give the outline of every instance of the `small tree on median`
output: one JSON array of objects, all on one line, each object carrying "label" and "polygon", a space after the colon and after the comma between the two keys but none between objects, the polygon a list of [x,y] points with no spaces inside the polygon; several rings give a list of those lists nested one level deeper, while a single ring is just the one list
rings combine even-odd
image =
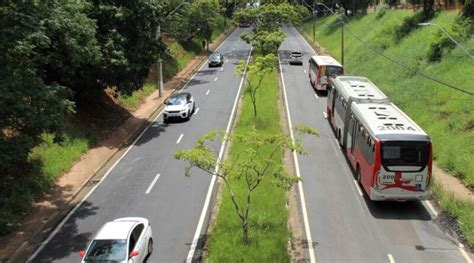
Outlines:
[{"label": "small tree on median", "polygon": [[[300,179],[289,174],[285,170],[281,162],[277,156],[283,154],[284,150],[290,150],[302,154],[306,154],[303,147],[297,140],[294,144],[290,137],[282,135],[271,135],[259,133],[254,130],[249,131],[251,132],[227,134],[223,131],[212,131],[200,137],[193,148],[188,150],[179,150],[175,152],[175,158],[181,160],[187,161],[188,165],[185,169],[185,175],[190,177],[190,171],[193,166],[204,171],[210,175],[214,175],[222,179],[226,188],[229,192],[231,201],[240,220],[243,236],[243,242],[246,246],[249,242],[249,216],[252,199],[252,194],[266,177],[276,186],[287,190]],[[239,152],[235,153],[229,160],[222,160],[217,163],[219,168],[215,170],[217,154],[207,145],[218,140],[233,144],[238,143],[246,146]],[[246,192],[242,200],[239,201],[234,191],[233,182],[236,180],[245,180]],[[303,133],[317,135],[316,131],[309,127],[302,126],[295,129]]]},{"label": "small tree on median", "polygon": [[268,54],[268,55],[256,57],[255,61],[247,65],[245,61],[240,61],[238,67],[237,65],[236,71],[239,76],[244,76],[248,71],[247,77],[245,78],[247,86],[246,92],[250,94],[251,101],[253,106],[254,116],[257,117],[257,92],[260,88],[263,80],[265,76],[274,70],[276,61],[276,57],[272,54]]}]

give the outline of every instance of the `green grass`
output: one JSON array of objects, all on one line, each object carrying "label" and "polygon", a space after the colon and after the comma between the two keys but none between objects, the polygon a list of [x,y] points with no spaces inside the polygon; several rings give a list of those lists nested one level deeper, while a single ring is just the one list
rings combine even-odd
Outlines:
[{"label": "green grass", "polygon": [[[452,50],[444,50],[442,60],[436,63],[429,63],[428,56],[430,45],[439,30],[434,27],[418,27],[413,29],[410,34],[399,40],[394,37],[394,30],[401,26],[404,17],[415,15],[411,11],[388,11],[388,12],[378,20],[375,13],[351,21],[346,27],[359,38],[382,51],[384,55],[388,56],[408,66],[411,70],[407,71],[392,63],[375,52],[368,49],[346,30],[345,35],[345,65],[347,74],[366,76],[379,86],[385,93],[429,134],[433,142],[435,160],[443,169],[454,174],[463,180],[469,187],[474,187],[474,134],[474,102],[473,97],[439,84],[415,74],[416,70],[420,70],[441,80],[474,93],[474,62],[463,54],[459,47]],[[340,28],[335,29],[333,25],[337,22],[335,17],[331,16],[320,20],[316,25],[316,38],[320,45],[326,48],[336,59],[340,60]],[[441,12],[430,21],[445,28],[450,28],[458,16],[457,12]],[[458,39],[462,45],[474,51],[474,33],[467,38]],[[303,26],[308,36],[312,36],[312,25],[308,23]]]},{"label": "green grass", "polygon": [[[376,47],[386,55],[410,67],[412,71],[405,71],[364,46],[349,33],[345,32],[345,60],[346,74],[366,76],[379,86],[387,95],[428,133],[433,142],[435,160],[438,165],[462,179],[469,187],[474,187],[474,124],[474,98],[416,75],[414,70],[420,70],[439,79],[474,93],[474,62],[464,55],[459,48],[444,50],[442,60],[436,63],[429,63],[428,58],[429,47],[437,32],[435,27],[424,27],[414,28],[411,33],[399,40],[392,34],[401,24],[405,17],[415,15],[411,11],[389,11],[378,19],[375,13],[351,21],[347,27],[364,41]],[[474,246],[474,204],[456,200],[436,186],[434,190],[442,207],[451,214],[456,217],[469,243]],[[336,59],[340,60],[340,28],[333,28],[337,18],[332,16],[320,20],[316,26],[317,30],[316,37],[317,42],[328,50]],[[430,21],[447,29],[454,23],[459,15],[455,12],[441,12]],[[467,38],[458,39],[462,45],[470,50],[474,50],[474,33]],[[309,40],[312,36],[312,25],[308,23],[303,26]]]},{"label": "green grass", "polygon": [[65,132],[64,141],[61,144],[53,142],[53,136],[49,135],[44,135],[44,143],[34,148],[30,156],[32,167],[29,174],[15,179],[14,183],[10,185],[8,191],[2,192],[0,200],[0,236],[13,230],[18,226],[17,223],[21,218],[25,212],[29,210],[35,197],[48,190],[51,186],[61,174],[68,171],[76,160],[89,149],[91,145],[95,144],[96,140],[92,138],[82,131],[71,129]]},{"label": "green grass", "polygon": [[[289,262],[289,256],[287,250],[287,244],[290,232],[287,226],[288,212],[285,206],[285,191],[272,185],[266,178],[262,185],[258,187],[252,195],[252,201],[250,213],[250,226],[249,233],[250,243],[246,247],[242,242],[242,231],[239,219],[229,198],[229,193],[225,188],[223,191],[221,204],[215,227],[208,241],[209,252],[206,261],[211,262]],[[258,119],[254,118],[252,105],[249,95],[245,92],[241,115],[236,126],[236,131],[240,133],[246,133],[255,126],[258,132],[264,134],[280,134],[279,122],[280,118],[277,104],[278,98],[278,82],[276,70],[265,78],[262,84],[261,91],[258,95]],[[237,196],[241,201],[246,191],[245,182],[232,180]],[[230,151],[230,158],[234,158],[247,146],[240,143],[234,143]],[[265,149],[259,149],[259,153],[265,156]],[[276,157],[282,162],[282,154]]]},{"label": "green grass", "polygon": [[152,83],[146,83],[141,89],[134,91],[130,96],[122,95],[124,94],[119,94],[117,103],[121,106],[125,108],[130,111],[133,111],[137,109],[140,105],[141,101],[156,90],[156,85]]},{"label": "green grass", "polygon": [[460,227],[463,234],[471,247],[474,246],[474,223],[472,222],[474,218],[474,203],[470,202],[457,200],[453,195],[445,192],[439,185],[435,183],[433,189],[440,204],[442,208],[452,215],[457,218]]}]

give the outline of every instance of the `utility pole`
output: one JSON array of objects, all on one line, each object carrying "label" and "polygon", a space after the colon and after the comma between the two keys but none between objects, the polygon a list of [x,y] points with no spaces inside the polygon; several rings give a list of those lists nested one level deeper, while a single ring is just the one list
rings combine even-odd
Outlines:
[{"label": "utility pole", "polygon": [[315,11],[315,2],[313,2],[312,14],[313,16],[313,42],[315,42],[315,25],[316,21],[315,14],[316,16]]},{"label": "utility pole", "polygon": [[[157,65],[157,79],[158,93],[158,97],[161,98],[163,93],[163,82],[162,63],[162,59],[160,56],[160,58]],[[158,41],[161,36],[161,25],[158,25],[157,29],[156,38]]]}]

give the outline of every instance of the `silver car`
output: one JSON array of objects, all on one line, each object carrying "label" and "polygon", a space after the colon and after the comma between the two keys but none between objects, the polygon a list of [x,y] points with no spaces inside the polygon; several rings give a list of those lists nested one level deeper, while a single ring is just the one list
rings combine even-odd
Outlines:
[{"label": "silver car", "polygon": [[80,255],[83,263],[100,262],[115,262],[119,263],[142,262],[153,252],[153,240],[151,227],[147,218],[135,217],[126,217],[114,220],[103,225],[94,237],[85,252],[81,250]]},{"label": "silver car", "polygon": [[172,95],[165,101],[165,106],[163,114],[163,119],[165,123],[172,118],[184,119],[189,120],[191,116],[195,110],[195,103],[194,99],[190,93],[186,92],[183,92]]},{"label": "silver car", "polygon": [[295,52],[291,52],[289,58],[289,64],[292,65],[303,65],[303,54],[300,52],[293,51]]}]

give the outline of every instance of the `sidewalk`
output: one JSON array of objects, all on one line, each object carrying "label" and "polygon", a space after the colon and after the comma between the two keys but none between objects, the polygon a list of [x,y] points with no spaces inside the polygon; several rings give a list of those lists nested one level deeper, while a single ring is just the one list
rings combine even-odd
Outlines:
[{"label": "sidewalk", "polygon": [[[91,149],[78,160],[68,173],[62,175],[52,189],[37,201],[33,206],[29,214],[22,220],[21,225],[16,231],[0,239],[0,262],[25,262],[41,243],[79,201],[94,184],[98,182],[105,172],[125,150],[141,132],[155,117],[161,109],[164,100],[176,90],[184,86],[187,81],[207,59],[207,53],[197,55],[185,68],[164,84],[164,89],[161,99],[156,91],[149,96],[145,100],[126,122],[122,125],[110,136],[105,140],[100,142],[96,147]],[[213,50],[232,33],[233,28],[222,34],[209,45],[209,49]]]}]

